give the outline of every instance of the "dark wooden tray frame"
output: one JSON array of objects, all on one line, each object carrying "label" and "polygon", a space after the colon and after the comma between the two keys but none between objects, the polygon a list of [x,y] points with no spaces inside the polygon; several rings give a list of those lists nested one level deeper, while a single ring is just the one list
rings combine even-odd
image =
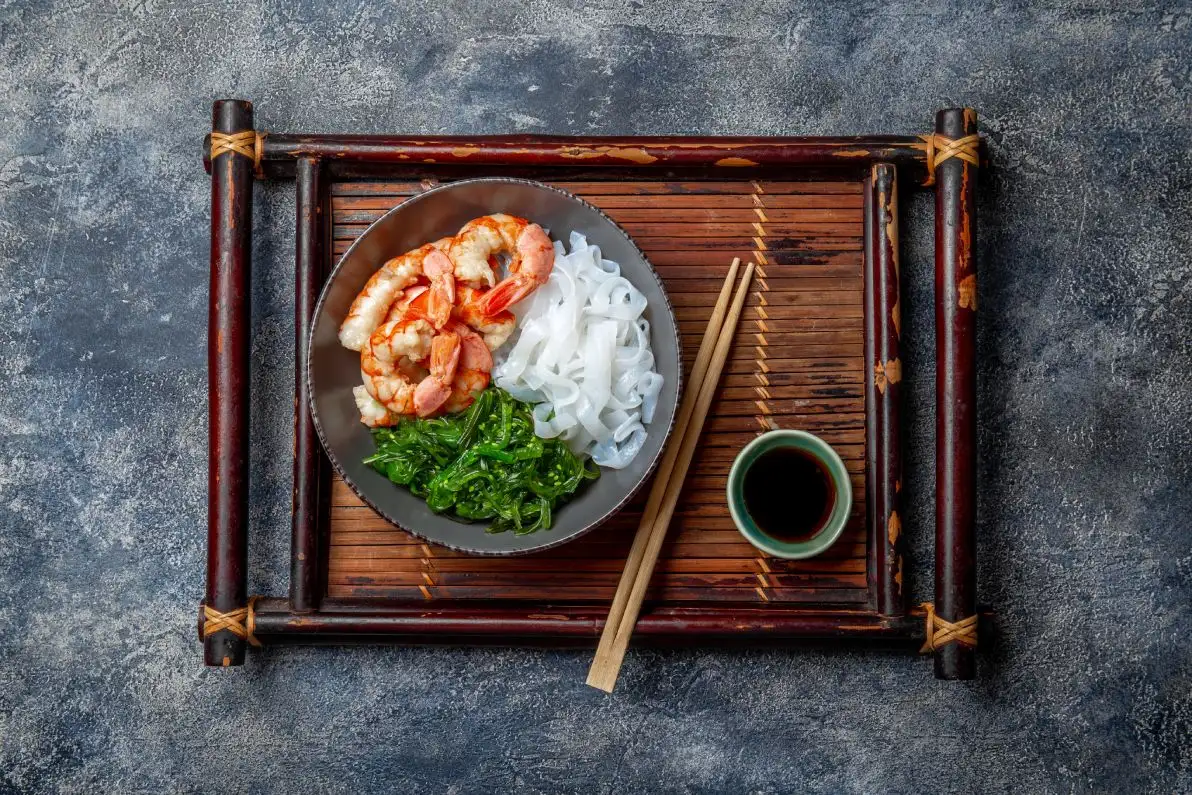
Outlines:
[{"label": "dark wooden tray frame", "polygon": [[[199,626],[207,665],[242,665],[247,644],[334,642],[569,645],[595,645],[603,626],[604,607],[519,602],[410,604],[370,599],[326,599],[330,470],[313,427],[302,366],[296,368],[291,582],[288,598],[248,597],[246,583],[249,437],[250,263],[253,177],[293,177],[296,182],[296,354],[304,362],[313,309],[331,260],[330,185],[335,178],[421,175],[429,170],[446,177],[511,170],[528,176],[657,174],[662,177],[747,179],[789,174],[864,181],[865,359],[873,378],[866,378],[867,574],[870,598],[865,610],[792,606],[662,606],[643,610],[634,640],[663,644],[778,643],[797,641],[856,641],[908,647],[933,633],[921,610],[908,610],[902,590],[900,541],[899,338],[898,192],[900,184],[934,188],[937,360],[935,631],[975,615],[975,260],[975,144],[958,157],[947,145],[976,135],[976,113],[966,107],[938,112],[934,135],[831,138],[597,138],[524,136],[414,137],[267,134],[254,131],[252,104],[243,100],[215,101],[212,134],[204,140],[204,159],[212,181],[211,274],[209,329],[210,466],[207,579]],[[974,676],[974,647],[966,642],[935,644],[935,675],[949,680]],[[211,156],[211,141],[240,133],[235,149]]]}]

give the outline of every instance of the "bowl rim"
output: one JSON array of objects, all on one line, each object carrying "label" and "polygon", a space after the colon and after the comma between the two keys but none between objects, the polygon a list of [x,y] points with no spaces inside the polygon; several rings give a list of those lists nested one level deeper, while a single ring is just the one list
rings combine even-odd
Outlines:
[{"label": "bowl rim", "polygon": [[[335,470],[353,493],[382,518],[401,530],[417,538],[452,550],[485,557],[512,557],[536,553],[561,546],[585,536],[602,525],[624,508],[651,478],[660,463],[676,423],[684,389],[682,350],[682,338],[672,302],[663,280],[644,252],[624,229],[601,209],[567,190],[535,180],[523,178],[498,176],[468,178],[444,183],[408,198],[371,223],[340,257],[324,280],[312,314],[306,341],[306,352],[303,370],[311,419],[324,452]],[[344,264],[369,233],[390,216],[432,195],[479,183],[509,183],[523,185],[552,192],[578,203],[602,218],[621,236],[646,265],[662,296],[670,329],[676,342],[675,398],[661,443],[636,484],[600,516],[572,534],[524,549],[510,550],[481,550],[432,538],[400,522],[377,504],[347,473],[328,444],[315,399],[312,377],[313,342],[317,326],[315,319],[319,317],[332,285],[338,277]],[[526,537],[538,537],[547,530]],[[476,523],[479,530],[485,532],[481,523]],[[656,415],[650,426],[659,420]],[[657,326],[651,323],[651,332]]]}]

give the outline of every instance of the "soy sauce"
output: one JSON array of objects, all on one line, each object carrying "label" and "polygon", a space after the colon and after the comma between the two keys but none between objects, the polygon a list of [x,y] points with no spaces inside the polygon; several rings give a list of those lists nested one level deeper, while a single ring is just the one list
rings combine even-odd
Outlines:
[{"label": "soy sauce", "polygon": [[776,540],[787,542],[807,541],[826,525],[836,501],[835,489],[830,474],[819,460],[804,451],[791,448],[776,448],[763,453],[746,472],[743,484],[743,494],[746,511],[759,529]]}]

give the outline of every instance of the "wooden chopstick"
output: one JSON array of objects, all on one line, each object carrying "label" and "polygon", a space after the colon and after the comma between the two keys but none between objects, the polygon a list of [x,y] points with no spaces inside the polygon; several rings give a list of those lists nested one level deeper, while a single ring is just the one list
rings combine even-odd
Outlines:
[{"label": "wooden chopstick", "polygon": [[734,257],[712,313],[692,369],[689,385],[684,395],[674,427],[674,436],[666,448],[651,488],[648,499],[624,567],[601,637],[596,660],[600,659],[600,653],[611,646],[627,603],[650,537],[650,530],[661,506],[679,452],[680,442],[690,418],[726,313],[740,263],[740,259]]},{"label": "wooden chopstick", "polygon": [[612,692],[665,536],[675,509],[732,342],[755,266],[749,262],[726,317],[723,311],[739,260],[734,260],[702,342],[692,373],[692,381],[681,407],[675,437],[671,442],[653,487],[603,631],[598,649],[588,675],[587,684],[607,692]]},{"label": "wooden chopstick", "polygon": [[[638,529],[652,525],[656,517],[665,492],[665,483],[669,482],[677,456],[680,441],[693,413],[700,386],[705,378],[712,354],[727,312],[733,286],[736,282],[740,262],[740,258],[734,258],[731,264],[712,312],[690,374],[691,384],[684,396],[675,424],[676,438],[667,448]],[[636,572],[636,562],[633,567]]]}]

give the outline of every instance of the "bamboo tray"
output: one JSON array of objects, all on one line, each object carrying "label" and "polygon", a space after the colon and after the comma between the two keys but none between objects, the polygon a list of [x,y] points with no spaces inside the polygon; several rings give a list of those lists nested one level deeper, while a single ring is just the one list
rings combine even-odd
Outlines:
[{"label": "bamboo tray", "polygon": [[[778,642],[841,639],[916,647],[930,636],[941,678],[971,678],[976,634],[973,541],[975,486],[973,194],[977,146],[975,114],[966,108],[939,112],[935,135],[918,137],[738,139],[416,138],[268,135],[254,131],[250,103],[225,99],[215,104],[213,132],[204,145],[212,182],[212,279],[210,327],[211,487],[207,592],[199,617],[208,665],[240,665],[246,644],[355,641],[417,643],[595,645],[640,515],[644,494],[600,529],[561,548],[517,558],[480,558],[423,543],[380,518],[332,474],[311,425],[305,383],[296,380],[292,573],[289,598],[248,598],[246,591],[249,268],[253,176],[297,179],[296,349],[302,363],[316,296],[332,264],[368,225],[404,199],[444,181],[486,174],[529,176],[562,187],[597,205],[627,230],[663,277],[678,318],[688,367],[730,259],[755,260],[760,270],[635,635],[638,641],[664,643]],[[937,324],[939,341],[936,598],[927,615],[904,604],[900,554],[898,183],[936,187]],[[726,473],[736,451],[758,433],[774,428],[802,428],[834,444],[852,475],[856,504],[844,536],[828,553],[808,561],[782,561],[763,555],[735,532],[724,498]]]}]

